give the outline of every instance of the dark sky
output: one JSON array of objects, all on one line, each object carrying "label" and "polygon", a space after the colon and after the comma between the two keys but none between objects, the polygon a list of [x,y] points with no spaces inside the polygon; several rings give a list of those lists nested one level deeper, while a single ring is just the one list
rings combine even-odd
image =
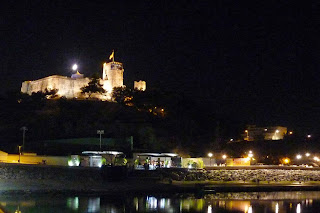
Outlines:
[{"label": "dark sky", "polygon": [[214,112],[237,117],[247,123],[266,125],[285,125],[296,128],[304,128],[315,135],[320,129],[320,78],[319,74],[320,48],[320,4],[315,1],[302,1],[298,4],[294,1],[257,1],[249,3],[245,1],[82,1],[32,1],[12,1],[2,2],[0,14],[0,83],[6,90],[20,88],[22,80],[32,80],[54,74],[70,75],[72,63],[78,63],[80,72],[89,75],[102,69],[102,65],[114,48],[116,60],[124,63],[125,71],[124,76],[126,85],[132,86],[134,80],[142,79],[147,81],[147,86],[182,91],[200,103],[205,104]]}]

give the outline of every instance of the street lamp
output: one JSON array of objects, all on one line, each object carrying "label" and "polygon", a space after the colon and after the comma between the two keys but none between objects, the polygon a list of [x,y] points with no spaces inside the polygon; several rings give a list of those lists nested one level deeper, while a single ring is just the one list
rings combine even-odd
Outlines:
[{"label": "street lamp", "polygon": [[307,158],[308,157],[310,156],[310,153],[307,153],[305,154]]},{"label": "street lamp", "polygon": [[100,152],[101,150],[101,144],[102,136],[101,135],[104,134],[104,130],[97,130],[97,134],[99,134],[100,136]]},{"label": "street lamp", "polygon": [[304,147],[306,151],[308,147],[309,148],[310,145],[308,144],[310,141],[312,136],[310,135],[312,134],[308,134],[304,140],[304,145],[306,147]]},{"label": "street lamp", "polygon": [[21,159],[20,161],[21,157],[21,147],[23,147],[19,145],[18,147],[19,151],[19,158],[18,162],[21,163]]},{"label": "street lamp", "polygon": [[290,159],[288,158],[286,158],[282,161],[286,164],[288,164],[290,161]]},{"label": "street lamp", "polygon": [[28,131],[28,128],[25,126],[24,126],[19,129],[23,131],[23,133],[22,137],[23,143],[22,147],[24,152],[25,148],[25,132]]},{"label": "street lamp", "polygon": [[227,155],[223,154],[225,155],[222,155],[222,158],[225,159],[227,158]]},{"label": "street lamp", "polygon": [[247,130],[245,130],[245,132],[247,136],[247,140],[249,141],[249,131]]},{"label": "street lamp", "polygon": [[301,159],[302,157],[299,153],[296,157],[297,159]]},{"label": "street lamp", "polygon": [[209,155],[208,156],[210,159],[210,167],[211,165],[211,159],[213,155],[211,152],[207,154]]}]

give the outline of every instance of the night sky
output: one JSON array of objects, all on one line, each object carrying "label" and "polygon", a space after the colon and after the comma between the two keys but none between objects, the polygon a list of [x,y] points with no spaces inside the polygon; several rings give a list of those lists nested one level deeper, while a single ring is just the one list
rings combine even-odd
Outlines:
[{"label": "night sky", "polygon": [[0,83],[4,91],[21,88],[21,82],[25,80],[33,80],[55,74],[70,76],[72,63],[78,63],[80,72],[88,76],[95,72],[101,72],[103,62],[107,61],[113,48],[115,52],[115,60],[124,63],[125,72],[124,76],[126,85],[132,87],[134,80],[146,80],[148,88],[156,87],[165,90],[177,90],[194,99],[197,103],[205,105],[215,113],[239,119],[248,124],[269,125],[283,125],[296,129],[303,129],[313,134],[319,133],[320,123],[320,75],[320,4],[315,1],[302,1],[298,4],[294,1],[258,1],[249,3],[244,1],[79,1],[2,1],[0,12]]}]

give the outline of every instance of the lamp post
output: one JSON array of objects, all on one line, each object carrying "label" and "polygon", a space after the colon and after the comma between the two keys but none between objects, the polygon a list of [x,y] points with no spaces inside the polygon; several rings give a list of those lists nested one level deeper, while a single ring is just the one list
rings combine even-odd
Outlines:
[{"label": "lamp post", "polygon": [[29,129],[25,126],[23,126],[23,128],[22,126],[20,130],[24,131],[23,132],[22,138],[23,140],[23,144],[22,147],[24,152],[25,148],[25,132]]},{"label": "lamp post", "polygon": [[21,157],[21,147],[23,147],[19,145],[18,147],[19,151],[19,158],[18,162],[21,163],[21,159],[20,161]]},{"label": "lamp post", "polygon": [[101,135],[104,134],[104,130],[97,130],[97,134],[99,134],[100,136],[100,152],[101,150],[101,144],[102,136]]},{"label": "lamp post", "polygon": [[310,145],[309,144],[312,136],[313,135],[309,134],[307,135],[306,136],[306,137],[304,141],[305,141],[305,142],[304,146],[306,147],[304,147],[306,151],[309,147],[310,149]]},{"label": "lamp post", "polygon": [[210,168],[211,166],[211,159],[213,155],[212,153],[208,153],[208,157],[210,158]]},{"label": "lamp post", "polygon": [[245,130],[245,132],[247,136],[247,141],[249,141],[249,131],[247,130]]}]

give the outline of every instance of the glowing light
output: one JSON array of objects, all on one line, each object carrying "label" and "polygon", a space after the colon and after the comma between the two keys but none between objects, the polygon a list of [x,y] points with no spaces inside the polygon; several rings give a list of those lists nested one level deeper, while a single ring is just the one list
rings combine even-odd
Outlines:
[{"label": "glowing light", "polygon": [[277,130],[274,132],[278,133],[281,131]]},{"label": "glowing light", "polygon": [[76,71],[78,69],[78,65],[76,64],[75,63],[72,67],[72,70]]},{"label": "glowing light", "polygon": [[302,157],[299,153],[296,157],[297,159],[301,159]]},{"label": "glowing light", "polygon": [[68,198],[67,201],[67,206],[73,210],[75,210],[75,211],[79,209],[79,198],[77,197],[73,198]]},{"label": "glowing light", "polygon": [[71,157],[68,161],[68,166],[79,166],[80,164],[80,158],[76,155],[71,155]]},{"label": "glowing light", "polygon": [[210,205],[208,205],[208,208],[207,213],[212,213],[212,206]]},{"label": "glowing light", "polygon": [[275,213],[279,213],[279,204],[277,202],[275,208]]},{"label": "glowing light", "polygon": [[245,130],[246,133],[248,133],[248,130]]},{"label": "glowing light", "polygon": [[264,131],[268,131],[267,127],[266,129],[265,127]]},{"label": "glowing light", "polygon": [[294,133],[291,131],[288,133],[291,135]]},{"label": "glowing light", "polygon": [[223,154],[225,155],[222,155],[222,158],[225,159],[227,158],[227,155]]},{"label": "glowing light", "polygon": [[248,155],[249,158],[252,158],[253,156],[252,152],[251,154],[250,152]]},{"label": "glowing light", "polygon": [[147,197],[146,202],[148,209],[156,209],[157,207],[157,198],[153,197]]},{"label": "glowing light", "polygon": [[164,209],[165,207],[165,200],[166,199],[162,198],[160,200],[160,209]]},{"label": "glowing light", "polygon": [[234,139],[232,138],[230,139],[231,143]]},{"label": "glowing light", "polygon": [[308,153],[304,154],[308,157],[310,156],[310,153]]},{"label": "glowing light", "polygon": [[290,159],[288,158],[284,158],[283,160],[284,164],[286,164],[290,163]]},{"label": "glowing light", "polygon": [[311,137],[310,133],[308,136],[307,134],[307,138],[311,138]]},{"label": "glowing light", "polygon": [[319,158],[315,156],[313,159],[316,161],[319,161],[320,159]]},{"label": "glowing light", "polygon": [[212,153],[208,153],[208,157],[212,158],[211,157],[214,155]]},{"label": "glowing light", "polygon": [[296,213],[301,213],[301,204],[299,204],[301,203],[297,204]]}]

